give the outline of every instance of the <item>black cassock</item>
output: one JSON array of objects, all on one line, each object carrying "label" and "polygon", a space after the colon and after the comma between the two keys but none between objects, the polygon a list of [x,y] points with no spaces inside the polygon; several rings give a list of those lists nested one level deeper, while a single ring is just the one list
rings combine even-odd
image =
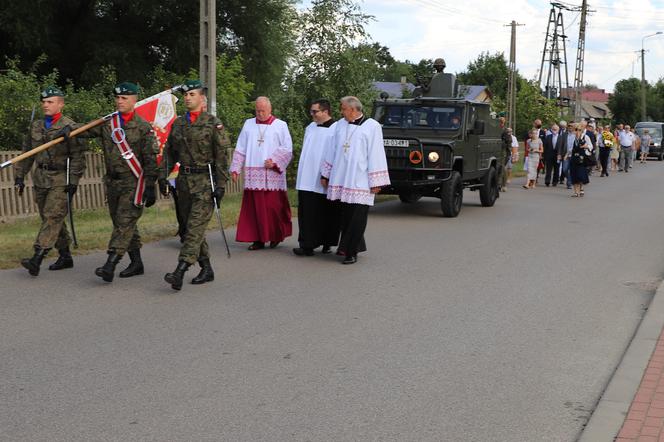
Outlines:
[{"label": "black cassock", "polygon": [[314,249],[320,246],[329,247],[338,245],[340,230],[340,220],[339,203],[335,201],[329,201],[325,194],[300,190],[298,193],[298,221],[299,231],[298,240],[301,248],[309,248]]},{"label": "black cassock", "polygon": [[367,251],[364,235],[367,224],[370,206],[361,204],[339,203],[340,208],[341,240],[338,249],[343,252],[345,256],[354,256],[361,252]]}]

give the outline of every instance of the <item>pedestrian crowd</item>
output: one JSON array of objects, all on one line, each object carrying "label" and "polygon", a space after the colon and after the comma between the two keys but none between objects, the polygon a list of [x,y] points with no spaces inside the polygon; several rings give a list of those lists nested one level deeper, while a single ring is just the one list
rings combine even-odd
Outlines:
[{"label": "pedestrian crowd", "polygon": [[[542,177],[546,187],[566,186],[567,190],[572,190],[571,197],[581,197],[585,195],[585,187],[590,181],[590,177],[597,173],[600,178],[608,177],[615,172],[629,173],[638,158],[640,164],[645,164],[653,141],[648,129],[644,129],[640,136],[630,125],[618,124],[613,128],[609,125],[600,125],[593,119],[570,122],[562,121],[550,124],[548,128],[544,127],[540,118],[533,121],[533,127],[523,136],[523,170],[528,173],[522,188],[529,190],[534,189]],[[506,192],[506,184],[510,182],[513,167],[519,160],[519,143],[511,128],[504,128],[502,139],[504,149],[510,153],[505,166],[506,178],[501,184],[501,190]]]},{"label": "pedestrian crowd", "polygon": [[[214,211],[218,213],[228,179],[236,181],[243,175],[244,190],[235,241],[249,243],[250,251],[276,247],[292,234],[291,213],[287,192],[286,170],[292,159],[293,147],[287,123],[273,115],[269,97],[258,97],[255,102],[255,117],[246,120],[238,138],[231,162],[225,154],[231,143],[223,123],[208,112],[204,85],[198,80],[189,80],[182,87],[187,113],[176,118],[164,147],[161,162],[157,160],[159,148],[152,126],[135,112],[139,89],[134,83],[124,82],[114,88],[116,111],[109,120],[91,128],[76,123],[62,114],[65,103],[64,93],[57,87],[47,87],[40,95],[43,118],[33,121],[23,153],[61,137],[63,142],[16,163],[15,186],[20,195],[25,189],[25,174],[32,172],[36,199],[42,223],[34,244],[34,255],[20,262],[32,276],[38,276],[43,259],[55,247],[60,255],[48,270],[59,270],[74,267],[70,248],[71,240],[65,220],[84,169],[82,137],[100,139],[106,171],[104,178],[110,216],[113,226],[107,250],[107,262],[94,271],[97,276],[109,283],[114,279],[116,266],[126,253],[130,259],[128,267],[119,273],[119,277],[126,278],[144,274],[145,270],[140,251],[142,245],[137,223],[145,208],[156,202],[156,187],[163,196],[172,196],[175,203],[181,246],[175,271],[165,274],[164,279],[174,290],[181,290],[185,272],[197,262],[202,270],[190,283],[201,284],[215,280],[205,233]],[[369,210],[381,188],[390,184],[380,123],[364,114],[359,98],[348,96],[340,100],[341,121],[333,121],[330,101],[323,99],[313,102],[309,109],[312,122],[306,129],[297,173],[299,244],[293,251],[297,256],[312,256],[319,246],[323,254],[330,254],[334,245],[344,264],[356,264],[358,253],[366,251],[365,234]]]}]

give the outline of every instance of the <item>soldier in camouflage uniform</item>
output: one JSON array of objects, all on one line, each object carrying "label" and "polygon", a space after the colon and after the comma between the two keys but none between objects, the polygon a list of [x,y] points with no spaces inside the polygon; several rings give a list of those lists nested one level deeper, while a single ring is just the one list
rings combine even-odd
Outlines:
[{"label": "soldier in camouflage uniform", "polygon": [[[175,162],[180,162],[179,173],[176,183],[178,198],[178,207],[186,224],[184,240],[178,259],[178,264],[174,272],[166,274],[164,279],[176,290],[181,290],[184,274],[191,265],[198,261],[201,268],[200,273],[192,279],[192,284],[201,284],[214,280],[214,273],[210,264],[209,248],[205,238],[205,232],[214,211],[213,196],[220,202],[223,197],[228,176],[227,172],[228,166],[226,150],[230,145],[230,141],[222,124],[218,118],[204,111],[205,97],[202,83],[197,80],[189,80],[183,86],[185,104],[189,112],[175,120],[165,147],[159,183],[161,193],[167,195],[168,191],[167,174]],[[211,165],[216,187],[213,195],[212,190],[208,165]]]},{"label": "soldier in camouflage uniform", "polygon": [[[18,163],[15,172],[15,185],[21,196],[25,187],[24,178],[35,162],[36,168],[33,174],[34,193],[42,223],[34,245],[34,257],[21,260],[21,264],[35,277],[39,274],[41,262],[51,248],[56,247],[60,254],[56,262],[49,266],[49,270],[57,270],[74,267],[69,247],[71,242],[65,222],[67,214],[67,199],[69,195],[73,196],[76,191],[78,182],[85,169],[84,148],[81,140],[67,138],[66,141],[30,157]],[[41,92],[41,106],[45,117],[32,122],[29,136],[23,146],[24,152],[64,135],[68,135],[67,127],[75,123],[69,118],[61,114],[64,104],[64,93],[56,87],[50,86]],[[67,185],[67,161],[69,157],[69,185]]]},{"label": "soldier in camouflage uniform", "polygon": [[110,215],[113,222],[113,229],[107,252],[108,258],[105,264],[95,270],[95,274],[107,282],[112,282],[116,265],[127,251],[131,260],[128,267],[118,275],[123,278],[144,274],[144,268],[140,253],[141,244],[137,223],[143,212],[143,205],[148,208],[156,202],[155,184],[158,174],[157,164],[158,142],[150,124],[134,112],[134,106],[137,101],[138,87],[134,83],[124,82],[114,88],[116,108],[119,113],[121,129],[115,139],[122,138],[122,132],[134,156],[140,162],[145,180],[145,189],[143,194],[142,203],[134,201],[137,190],[138,180],[132,172],[128,163],[129,155],[124,159],[112,135],[112,121],[96,127],[80,135],[84,137],[100,139],[104,156],[106,172],[104,180]]}]

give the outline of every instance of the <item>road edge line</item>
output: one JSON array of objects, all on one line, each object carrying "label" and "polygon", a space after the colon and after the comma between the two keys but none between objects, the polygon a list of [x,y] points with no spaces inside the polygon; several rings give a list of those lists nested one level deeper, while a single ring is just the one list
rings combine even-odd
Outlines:
[{"label": "road edge line", "polygon": [[610,442],[615,440],[622,426],[637,391],[640,385],[646,369],[664,327],[664,293],[664,282],[661,281],[634,335],[629,343],[586,425],[579,434],[577,442]]}]

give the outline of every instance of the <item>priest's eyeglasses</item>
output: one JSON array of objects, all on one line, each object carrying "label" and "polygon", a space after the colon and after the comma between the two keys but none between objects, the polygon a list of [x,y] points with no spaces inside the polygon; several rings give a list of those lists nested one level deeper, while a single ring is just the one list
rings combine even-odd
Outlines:
[{"label": "priest's eyeglasses", "polygon": [[309,113],[312,115],[316,115],[317,113],[321,112],[321,110],[311,109],[310,109]]}]

